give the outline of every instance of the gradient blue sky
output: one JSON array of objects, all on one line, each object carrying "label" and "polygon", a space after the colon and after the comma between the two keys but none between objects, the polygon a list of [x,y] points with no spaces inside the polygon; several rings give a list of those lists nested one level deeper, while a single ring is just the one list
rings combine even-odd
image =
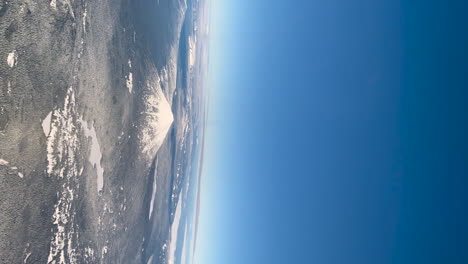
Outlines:
[{"label": "gradient blue sky", "polygon": [[453,2],[372,0],[345,1],[212,0],[212,13],[209,81],[210,101],[199,233],[195,264],[306,263],[468,263],[467,195],[468,173],[467,63],[468,59],[467,19],[462,18],[468,5]]}]

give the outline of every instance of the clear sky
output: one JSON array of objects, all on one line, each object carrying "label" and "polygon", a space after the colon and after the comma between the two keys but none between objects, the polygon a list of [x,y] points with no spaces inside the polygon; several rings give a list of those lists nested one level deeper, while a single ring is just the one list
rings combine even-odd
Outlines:
[{"label": "clear sky", "polygon": [[468,196],[465,191],[468,184],[468,114],[467,110],[468,56],[467,19],[463,18],[467,5],[448,1],[337,0],[323,1],[236,0],[212,0],[212,12],[209,81],[210,99],[205,162],[202,184],[201,212],[195,264],[314,263],[350,263],[354,264],[397,263],[468,263]]}]

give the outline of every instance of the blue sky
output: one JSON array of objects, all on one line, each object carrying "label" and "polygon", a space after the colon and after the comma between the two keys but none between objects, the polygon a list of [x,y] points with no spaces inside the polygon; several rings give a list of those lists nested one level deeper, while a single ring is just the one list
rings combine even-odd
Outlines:
[{"label": "blue sky", "polygon": [[466,219],[467,197],[464,192],[467,181],[467,139],[466,90],[468,86],[466,21],[461,11],[467,6],[433,1],[412,1],[408,3],[386,0],[336,1],[268,1],[212,1],[212,14],[209,81],[210,100],[199,234],[195,264],[309,263],[464,263],[468,260]]}]

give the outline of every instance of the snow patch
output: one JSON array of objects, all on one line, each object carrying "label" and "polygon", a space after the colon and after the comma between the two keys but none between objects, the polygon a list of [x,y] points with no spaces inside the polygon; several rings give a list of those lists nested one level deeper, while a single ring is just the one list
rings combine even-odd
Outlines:
[{"label": "snow patch", "polygon": [[147,264],[152,264],[153,259],[153,255],[151,255],[147,262]]},{"label": "snow patch", "polygon": [[12,91],[11,87],[11,83],[9,80],[7,83],[7,94],[10,95],[11,95]]},{"label": "snow patch", "polygon": [[[18,167],[14,166],[8,168],[15,173],[21,178],[25,177],[24,176],[24,174],[20,172],[18,172]],[[0,166],[4,166],[8,167],[10,163],[7,161],[3,159],[0,159]]]},{"label": "snow patch", "polygon": [[92,248],[88,247],[86,248],[85,249],[85,257],[90,257],[90,258],[94,257],[94,250]]},{"label": "snow patch", "polygon": [[101,165],[102,154],[100,148],[99,141],[98,143],[97,135],[95,130],[94,125],[91,125],[91,128],[88,127],[86,122],[80,118],[80,122],[84,131],[85,136],[87,137],[91,137],[91,145],[90,154],[88,159],[91,164],[92,164],[95,169],[96,167],[97,179],[97,188],[98,194],[103,188],[103,176],[104,170]]},{"label": "snow patch", "polygon": [[43,131],[46,137],[49,135],[51,127],[51,123],[52,111],[51,111],[42,122],[42,125]]},{"label": "snow patch", "polygon": [[[126,78],[126,85],[130,93],[132,93],[133,85],[133,77],[132,72],[129,72],[128,76],[124,77]],[[130,69],[132,68],[132,64],[130,58],[128,61],[128,65]]]},{"label": "snow patch", "polygon": [[105,255],[106,255],[108,251],[108,247],[106,246],[104,246],[101,251],[101,259],[103,259]]},{"label": "snow patch", "polygon": [[23,261],[23,263],[27,263],[28,258],[31,256],[31,252],[29,252],[26,256]]},{"label": "snow patch", "polygon": [[50,6],[54,9],[56,9],[56,0],[51,0],[50,2]]},{"label": "snow patch", "polygon": [[191,37],[193,36],[189,36],[189,41],[188,39],[189,44],[189,48],[188,61],[189,67],[191,68],[194,66],[196,58],[196,41]]},{"label": "snow patch", "polygon": [[87,14],[87,10],[85,7],[82,20],[83,30],[85,33],[86,31],[86,20]]},{"label": "snow patch", "polygon": [[133,79],[132,72],[129,72],[128,77],[126,77],[126,85],[129,91],[129,93],[132,93],[133,85]]},{"label": "snow patch", "polygon": [[9,66],[10,67],[14,67],[17,63],[17,59],[18,57],[16,51],[17,50],[13,50],[13,51],[9,53],[7,59],[7,63]]},{"label": "snow patch", "polygon": [[151,200],[150,205],[150,209],[148,218],[151,219],[152,214],[154,205],[155,197],[156,199],[157,181],[157,173],[158,159],[156,159],[155,165],[155,169],[153,177],[153,184]]}]

